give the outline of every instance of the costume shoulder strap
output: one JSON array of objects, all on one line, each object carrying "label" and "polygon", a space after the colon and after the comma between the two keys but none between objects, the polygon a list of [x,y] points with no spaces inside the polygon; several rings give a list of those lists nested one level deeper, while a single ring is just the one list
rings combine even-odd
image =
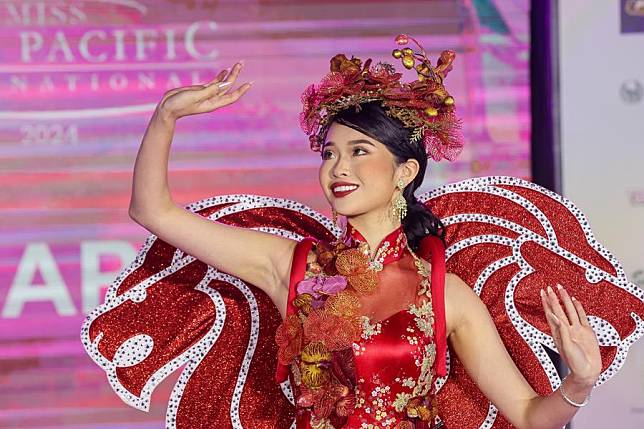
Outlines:
[{"label": "costume shoulder strap", "polygon": [[434,313],[434,330],[436,349],[436,355],[435,370],[437,375],[442,377],[446,375],[446,356],[447,352],[444,287],[445,287],[446,266],[445,261],[445,248],[441,239],[433,235],[429,235],[422,240],[420,246],[419,253],[422,258],[431,262],[431,285],[432,305]]},{"label": "costume shoulder strap", "polygon": [[[306,271],[307,257],[313,246],[318,241],[314,238],[310,237],[306,237],[297,243],[294,250],[289,281],[289,291],[287,300],[286,315],[294,314],[296,311],[293,301],[296,295],[297,284],[303,279]],[[278,364],[276,370],[276,381],[279,383],[286,381],[289,374],[289,370],[287,366]]]},{"label": "costume shoulder strap", "polygon": [[312,237],[306,237],[297,243],[294,250],[289,283],[289,292],[287,304],[287,315],[295,313],[296,309],[293,305],[293,300],[296,295],[296,291],[297,283],[303,279],[306,271],[307,259],[309,253],[313,246],[318,241]]}]

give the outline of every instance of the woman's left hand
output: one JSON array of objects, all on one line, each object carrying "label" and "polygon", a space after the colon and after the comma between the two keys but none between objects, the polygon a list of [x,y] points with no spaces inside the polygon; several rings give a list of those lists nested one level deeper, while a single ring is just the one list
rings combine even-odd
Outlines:
[{"label": "woman's left hand", "polygon": [[558,285],[559,298],[550,286],[547,291],[541,291],[541,299],[557,350],[570,370],[571,374],[576,380],[589,386],[593,386],[600,374],[602,365],[598,342],[595,334],[588,321],[587,316],[580,302],[570,296],[562,286]]}]

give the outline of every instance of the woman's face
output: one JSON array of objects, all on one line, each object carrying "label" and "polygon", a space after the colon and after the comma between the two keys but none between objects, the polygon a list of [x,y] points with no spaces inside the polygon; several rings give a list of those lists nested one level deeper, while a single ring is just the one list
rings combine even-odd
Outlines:
[{"label": "woman's face", "polygon": [[[400,173],[394,155],[380,142],[350,127],[334,122],[330,127],[327,134],[325,144],[322,150],[322,161],[319,171],[319,181],[328,201],[338,214],[353,217],[376,210],[389,210],[393,196]],[[410,182],[405,180],[405,184]]]}]

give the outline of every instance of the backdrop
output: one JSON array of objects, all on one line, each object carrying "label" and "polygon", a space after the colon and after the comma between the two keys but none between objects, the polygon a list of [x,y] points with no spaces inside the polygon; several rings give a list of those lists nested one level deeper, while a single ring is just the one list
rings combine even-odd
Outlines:
[{"label": "backdrop", "polygon": [[148,233],[127,217],[133,160],[151,112],[166,89],[203,82],[241,58],[247,63],[240,79],[257,81],[240,102],[214,113],[180,120],[172,149],[170,182],[175,200],[182,204],[219,194],[252,193],[293,198],[328,214],[317,180],[318,155],[309,151],[307,138],[299,129],[300,94],[308,84],[318,81],[328,70],[330,58],[338,52],[392,62],[393,38],[401,32],[415,36],[436,59],[442,48],[457,51],[456,66],[446,81],[462,116],[467,146],[458,163],[430,165],[422,192],[442,183],[480,175],[512,175],[529,179],[529,164],[528,0],[443,0],[421,1],[348,0],[303,1],[267,0],[175,1],[165,0],[0,1],[0,347],[0,428],[160,428],[162,424],[172,376],[155,394],[149,415],[129,408],[110,390],[104,373],[86,356],[78,337],[83,316],[100,302],[115,274],[130,261]]},{"label": "backdrop", "polygon": [[[603,1],[559,0],[559,46],[561,105],[561,163],[563,192],[585,212],[596,236],[622,263],[627,274],[632,281],[644,287],[644,147],[644,48],[644,2],[628,0]],[[644,428],[644,344],[640,341],[632,347],[625,365],[616,377],[595,391],[590,405],[575,417],[574,428],[597,429],[609,427],[630,428]]]}]

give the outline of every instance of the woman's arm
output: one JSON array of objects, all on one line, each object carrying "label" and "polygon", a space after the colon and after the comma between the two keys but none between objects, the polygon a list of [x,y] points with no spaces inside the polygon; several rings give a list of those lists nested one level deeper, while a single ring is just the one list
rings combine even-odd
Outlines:
[{"label": "woman's arm", "polygon": [[228,92],[240,72],[241,64],[236,64],[228,75],[225,71],[207,84],[174,89],[166,93],[154,112],[142,141],[135,164],[129,213],[131,218],[161,239],[208,264],[263,289],[284,314],[286,305],[290,267],[295,241],[270,234],[213,222],[176,205],[172,199],[167,180],[168,161],[176,120],[183,116],[209,112],[234,102],[250,88],[248,82],[234,91]]},{"label": "woman's arm", "polygon": [[[515,427],[522,429],[541,429],[560,428],[570,421],[578,409],[566,402],[560,392],[556,391],[545,397],[539,396],[527,382],[510,357],[484,304],[468,285],[455,275],[448,275],[446,283],[446,317],[450,343],[469,374],[486,396]],[[570,299],[565,290],[560,289],[560,294],[567,311],[563,310],[554,291],[550,290],[541,298],[559,351],[571,370],[564,384],[566,395],[572,400],[580,404],[588,396],[599,374],[601,367],[598,344],[579,303]]]}]

